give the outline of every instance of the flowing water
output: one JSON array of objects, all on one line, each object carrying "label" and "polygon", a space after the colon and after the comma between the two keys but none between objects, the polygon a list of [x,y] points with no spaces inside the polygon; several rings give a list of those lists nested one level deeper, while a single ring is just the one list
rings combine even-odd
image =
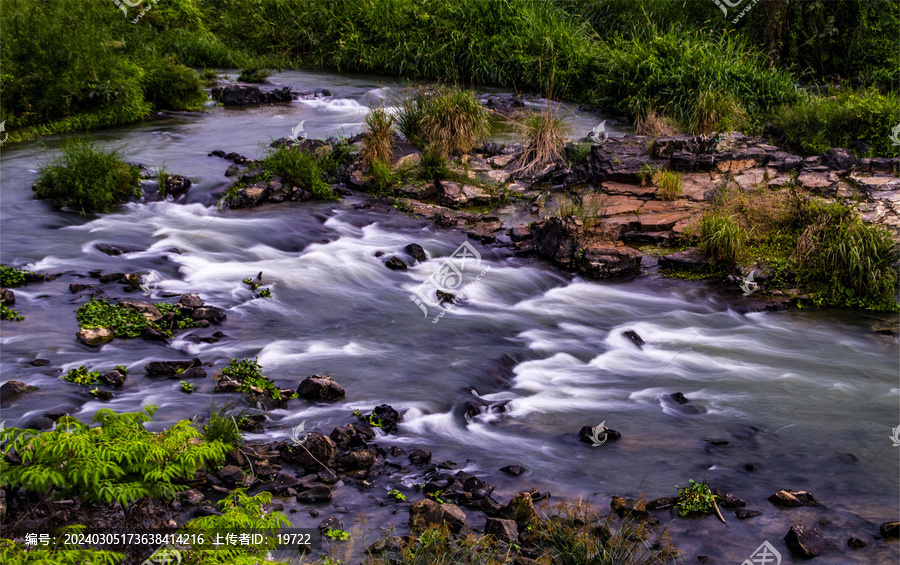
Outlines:
[{"label": "flowing water", "polygon": [[[257,357],[269,377],[289,388],[313,373],[331,374],[348,392],[344,402],[319,406],[300,400],[273,412],[266,432],[247,439],[281,439],[297,423],[324,433],[351,420],[350,411],[387,403],[406,413],[399,435],[381,439],[386,444],[430,447],[438,462],[447,459],[495,484],[500,499],[530,486],[607,506],[610,495],[671,496],[691,478],[737,494],[764,515],[742,523],[726,510],[727,525],[708,519],[678,519],[670,526],[689,563],[704,552],[722,563],[742,563],[766,538],[777,547],[792,522],[813,525],[824,517],[833,522],[820,527],[842,547],[817,563],[896,563],[899,545],[870,540],[881,522],[898,517],[900,453],[888,437],[898,422],[898,339],[871,331],[877,319],[845,311],[746,313],[740,300],[722,298],[700,285],[647,277],[624,283],[596,283],[559,273],[542,262],[515,258],[506,251],[471,243],[481,256],[481,278],[470,286],[465,300],[434,323],[409,297],[467,237],[387,210],[353,208],[360,198],[324,203],[294,203],[251,210],[217,211],[215,202],[226,186],[225,161],[206,155],[215,148],[257,157],[271,138],[286,137],[301,119],[310,139],[359,133],[368,107],[388,102],[401,84],[372,77],[290,71],[272,79],[297,89],[329,88],[334,97],[282,105],[182,114],[92,133],[91,138],[150,168],[162,165],[195,181],[183,202],[131,203],[105,216],[81,216],[30,198],[36,165],[70,136],[55,136],[2,149],[2,261],[62,277],[16,289],[17,307],[26,321],[2,323],[2,380],[19,380],[41,388],[2,407],[7,427],[35,422],[47,412],[70,412],[87,419],[101,406],[129,412],[147,404],[158,404],[155,429],[210,409],[212,378],[198,385],[198,394],[181,394],[177,380],[149,380],[139,369],[149,360],[199,357],[220,367],[233,357]],[[68,293],[69,282],[97,282],[86,275],[95,268],[108,272],[159,272],[158,292],[198,292],[206,302],[227,309],[226,339],[214,344],[194,343],[181,334],[168,346],[139,340],[117,340],[98,350],[79,345],[74,310],[86,298]],[[99,403],[79,387],[59,380],[59,373],[83,364],[103,370],[125,363],[133,372],[111,403]],[[398,253],[410,242],[422,244],[431,260],[400,272],[386,269],[375,252]],[[811,491],[827,508],[781,510],[765,500],[780,488]],[[594,448],[577,440],[579,428],[602,422],[623,434],[620,441]],[[261,272],[272,284],[272,299],[254,299],[241,279]],[[574,133],[585,136],[598,118],[573,110]],[[142,249],[112,258],[95,249],[98,242]],[[468,419],[465,405],[477,396],[496,408]],[[499,467],[519,463],[529,471],[517,480],[503,476]],[[870,542],[864,554],[845,549],[850,534]],[[634,329],[647,342],[641,350],[621,334]],[[680,406],[668,397],[680,391],[692,402]],[[28,364],[35,357],[52,360],[45,368]],[[115,297],[121,286],[110,284],[105,295]],[[366,498],[346,490],[347,500]]]}]

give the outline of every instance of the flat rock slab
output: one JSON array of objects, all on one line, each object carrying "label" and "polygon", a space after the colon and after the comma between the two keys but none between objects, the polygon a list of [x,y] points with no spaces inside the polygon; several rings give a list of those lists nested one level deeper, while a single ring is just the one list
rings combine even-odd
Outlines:
[{"label": "flat rock slab", "polygon": [[674,212],[643,214],[639,215],[640,221],[640,231],[645,232],[653,232],[670,230],[680,221],[690,216],[690,212],[684,211]]}]

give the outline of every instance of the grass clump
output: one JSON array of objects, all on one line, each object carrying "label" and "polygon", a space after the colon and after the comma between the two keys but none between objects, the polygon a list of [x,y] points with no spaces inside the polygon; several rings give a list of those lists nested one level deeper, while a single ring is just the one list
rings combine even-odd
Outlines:
[{"label": "grass clump", "polygon": [[214,407],[207,420],[202,426],[202,433],[204,438],[209,442],[218,441],[232,446],[241,444],[243,440],[243,436],[239,426],[230,406],[224,407]]},{"label": "grass clump", "polygon": [[706,89],[698,94],[690,125],[690,132],[696,134],[705,134],[715,132],[732,131],[737,130],[742,131],[750,122],[749,116],[737,96],[732,93],[710,89]]},{"label": "grass clump", "polygon": [[741,225],[734,217],[719,211],[709,210],[700,218],[700,249],[706,253],[715,264],[733,265],[737,260],[745,238],[745,234]]},{"label": "grass clump", "polygon": [[254,62],[254,64],[245,68],[241,69],[238,79],[239,82],[260,83],[265,83],[270,76],[274,73],[274,69],[269,68],[259,62]]},{"label": "grass clump", "polygon": [[654,137],[675,135],[681,132],[681,128],[676,119],[660,114],[654,108],[649,108],[641,112],[638,112],[635,121],[635,130],[638,135],[645,135]]},{"label": "grass clump", "polygon": [[393,158],[393,150],[391,145],[394,121],[394,117],[383,108],[375,108],[370,111],[365,120],[366,124],[365,140],[362,151],[363,163],[371,168],[377,161],[388,165]]},{"label": "grass clump", "polygon": [[7,484],[38,495],[46,495],[51,491],[80,500],[121,505],[127,514],[134,503],[144,498],[169,499],[187,487],[177,482],[194,477],[198,470],[221,464],[229,448],[225,443],[201,441],[200,433],[185,420],[160,433],[150,433],[143,425],[150,421],[156,408],[148,405],[142,412],[117,414],[107,409],[99,410],[93,418],[94,428],[68,415],[59,419],[53,431],[35,432],[9,428],[0,432],[0,437],[8,441],[7,446],[20,455],[23,464],[17,464],[4,457],[0,459],[0,470]]},{"label": "grass clump", "polygon": [[414,94],[403,99],[396,119],[398,127],[406,139],[423,151],[428,151],[445,158],[451,155],[458,155],[468,151],[490,131],[487,112],[477,99],[472,91],[446,87],[430,90],[419,87]]},{"label": "grass clump", "polygon": [[76,208],[83,212],[106,212],[133,194],[139,185],[139,170],[123,161],[119,152],[100,149],[94,143],[81,139],[76,139],[63,146],[60,154],[54,157],[40,166],[35,187],[35,197],[41,199],[52,199],[64,206]]},{"label": "grass clump", "polygon": [[[319,159],[312,153],[301,148],[294,148],[286,146],[272,148],[267,155],[258,163],[264,172],[252,179],[234,184],[226,194],[226,201],[234,197],[239,189],[252,183],[267,180],[272,176],[278,176],[283,184],[287,186],[298,186],[310,192],[318,199],[334,200],[338,198],[324,178],[323,170]],[[325,158],[321,158],[322,163],[330,167],[335,165],[330,160],[325,164]]]},{"label": "grass clump", "polygon": [[525,146],[525,150],[518,161],[518,170],[526,174],[533,173],[539,171],[548,165],[561,161],[568,128],[566,120],[548,102],[540,112],[528,112],[519,124],[520,135]]},{"label": "grass clump", "polygon": [[652,174],[653,179],[658,188],[657,194],[661,200],[668,201],[674,201],[681,195],[682,189],[682,174],[667,170],[661,170]]},{"label": "grass clump", "polygon": [[550,216],[561,218],[572,217],[581,221],[585,229],[590,229],[599,225],[603,215],[603,211],[600,202],[599,195],[587,195],[588,198],[573,195],[571,196],[565,196],[558,200]]},{"label": "grass clump", "polygon": [[710,490],[707,484],[703,483],[697,483],[691,479],[688,487],[681,488],[677,486],[678,494],[676,507],[680,516],[684,517],[693,514],[710,514],[714,512],[715,504],[715,496]]},{"label": "grass clump", "polygon": [[80,385],[96,385],[100,383],[99,377],[100,377],[99,371],[96,370],[90,371],[83,365],[69,371],[60,378],[67,382]]}]

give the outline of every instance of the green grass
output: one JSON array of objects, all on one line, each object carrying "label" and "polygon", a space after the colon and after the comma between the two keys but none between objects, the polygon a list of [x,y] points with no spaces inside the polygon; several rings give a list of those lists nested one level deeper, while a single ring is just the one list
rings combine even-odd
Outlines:
[{"label": "green grass", "polygon": [[383,108],[373,108],[365,118],[366,125],[365,138],[362,153],[363,163],[371,168],[375,162],[380,162],[387,165],[393,160],[392,138],[394,122],[394,117]]},{"label": "green grass", "polygon": [[682,174],[667,170],[661,170],[652,174],[655,182],[658,187],[657,194],[661,200],[668,201],[674,201],[681,195],[682,189]]},{"label": "green grass", "polygon": [[690,133],[705,134],[716,132],[744,131],[746,126],[750,125],[750,119],[741,102],[735,94],[711,89],[706,89],[699,93],[697,97],[689,129]]},{"label": "green grass", "polygon": [[562,161],[564,153],[563,149],[569,127],[566,119],[560,115],[558,110],[547,104],[542,110],[527,112],[518,125],[521,139],[526,148],[518,162],[519,170],[526,173],[531,173],[539,171],[548,165]]},{"label": "green grass", "polygon": [[[255,359],[251,359],[247,358],[240,360],[233,358],[226,367],[219,370],[221,374],[234,380],[241,384],[237,391],[268,396],[275,400],[282,400],[281,390],[267,377],[262,374],[262,368]],[[297,395],[295,393],[288,398],[293,398]]]},{"label": "green grass", "polygon": [[402,99],[396,121],[399,129],[408,140],[422,150],[443,157],[465,153],[489,133],[489,124],[487,112],[477,99],[472,91],[448,87],[441,87],[431,90],[420,87]]},{"label": "green grass", "polygon": [[138,169],[124,162],[119,151],[101,149],[91,142],[81,139],[75,139],[63,146],[60,153],[40,165],[36,183],[35,198],[52,199],[64,206],[76,208],[83,212],[106,212],[132,195],[138,187],[139,175]]},{"label": "green grass", "polygon": [[[856,90],[841,88],[825,95],[808,94],[795,104],[783,106],[773,112],[772,122],[786,142],[793,149],[813,154],[822,154],[832,147],[850,147],[851,143],[861,141],[871,145],[871,156],[898,156],[900,148],[891,144],[889,137],[893,127],[900,123],[900,96],[895,91],[883,94],[874,89]],[[870,156],[861,153],[859,157]]]},{"label": "green grass", "polygon": [[231,187],[230,194],[236,193],[237,189],[253,182],[267,179],[274,174],[280,177],[283,185],[287,187],[296,186],[306,189],[319,199],[326,199],[333,200],[338,198],[324,179],[323,169],[319,162],[324,161],[313,154],[298,147],[293,148],[285,146],[280,146],[270,150],[260,162],[259,166],[263,169],[263,174],[258,178],[242,183],[237,183]]},{"label": "green grass", "polygon": [[731,216],[716,210],[709,210],[700,218],[700,248],[709,256],[713,263],[732,265],[736,262],[746,236],[739,222]]}]

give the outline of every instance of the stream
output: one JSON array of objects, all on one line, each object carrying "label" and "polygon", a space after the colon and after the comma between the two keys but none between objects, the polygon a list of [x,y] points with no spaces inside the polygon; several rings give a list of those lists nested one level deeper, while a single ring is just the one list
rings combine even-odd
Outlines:
[{"label": "stream", "polygon": [[[367,108],[388,102],[403,84],[393,79],[291,70],[270,79],[298,90],[329,88],[334,97],[277,105],[171,114],[137,124],[94,131],[90,138],[151,169],[161,165],[194,181],[184,200],[127,204],[104,216],[83,216],[31,198],[36,167],[74,133],[3,147],[0,202],[0,258],[2,262],[61,277],[15,289],[16,307],[26,320],[0,323],[0,381],[18,380],[41,388],[2,406],[6,426],[32,424],[49,412],[67,412],[86,420],[102,407],[131,412],[151,403],[161,407],[149,428],[159,429],[208,410],[225,395],[212,395],[213,379],[196,381],[198,393],[182,394],[177,380],[150,380],[141,371],[150,360],[200,358],[222,368],[231,358],[255,357],[275,383],[291,389],[312,373],[329,374],[348,391],[345,400],[327,405],[294,399],[286,409],[272,411],[266,433],[247,435],[248,440],[282,440],[297,423],[324,434],[352,420],[351,411],[388,403],[405,415],[398,435],[379,438],[381,445],[420,446],[497,486],[494,496],[504,503],[513,493],[535,486],[557,497],[582,498],[607,510],[610,495],[668,497],[692,478],[738,496],[763,515],[743,522],[724,509],[725,520],[671,518],[670,531],[688,564],[704,553],[719,563],[741,563],[765,540],[782,549],[783,563],[793,562],[782,539],[792,523],[814,525],[825,516],[834,523],[819,526],[841,546],[816,563],[897,563],[900,546],[871,540],[881,522],[898,519],[900,452],[888,438],[898,421],[900,360],[897,337],[871,331],[884,316],[839,310],[748,313],[739,294],[727,297],[696,283],[643,276],[631,282],[592,282],[552,269],[548,264],[470,241],[481,260],[465,298],[435,323],[409,297],[467,237],[390,210],[356,208],[363,196],[322,203],[290,203],[247,210],[217,211],[216,200],[227,187],[226,161],[206,155],[215,148],[258,157],[272,139],[286,137],[300,120],[309,139],[361,133]],[[97,283],[86,274],[95,269],[111,272],[158,272],[157,294],[194,292],[229,315],[221,326],[192,332],[204,336],[217,329],[229,336],[214,344],[191,342],[182,331],[168,346],[139,339],[114,341],[97,350],[78,343],[75,310],[88,296],[69,293],[70,282]],[[124,363],[132,372],[110,403],[94,400],[83,388],[59,380],[60,373],[83,364],[102,371]],[[375,253],[398,254],[412,241],[423,246],[430,259],[405,271],[389,271]],[[780,488],[811,491],[824,507],[783,510],[766,501]],[[596,448],[577,440],[580,427],[601,423],[622,433],[622,439]],[[334,494],[347,524],[364,506],[369,495],[347,488]],[[263,272],[273,298],[256,300],[241,279]],[[599,119],[571,107],[572,133],[584,137]],[[376,534],[383,518],[399,526],[407,515],[373,509],[368,527]],[[468,418],[465,407],[475,396],[499,408]],[[95,247],[99,242],[142,250],[110,257]],[[871,544],[864,554],[846,548],[851,534]],[[513,480],[498,469],[521,464],[528,472]],[[104,297],[142,297],[106,284]],[[319,523],[300,511],[290,516],[299,527]],[[646,341],[641,349],[621,334],[632,329]],[[512,139],[512,127],[500,123],[498,140]],[[691,400],[682,406],[669,398],[677,391]],[[52,361],[45,367],[28,364],[37,357]]]}]

